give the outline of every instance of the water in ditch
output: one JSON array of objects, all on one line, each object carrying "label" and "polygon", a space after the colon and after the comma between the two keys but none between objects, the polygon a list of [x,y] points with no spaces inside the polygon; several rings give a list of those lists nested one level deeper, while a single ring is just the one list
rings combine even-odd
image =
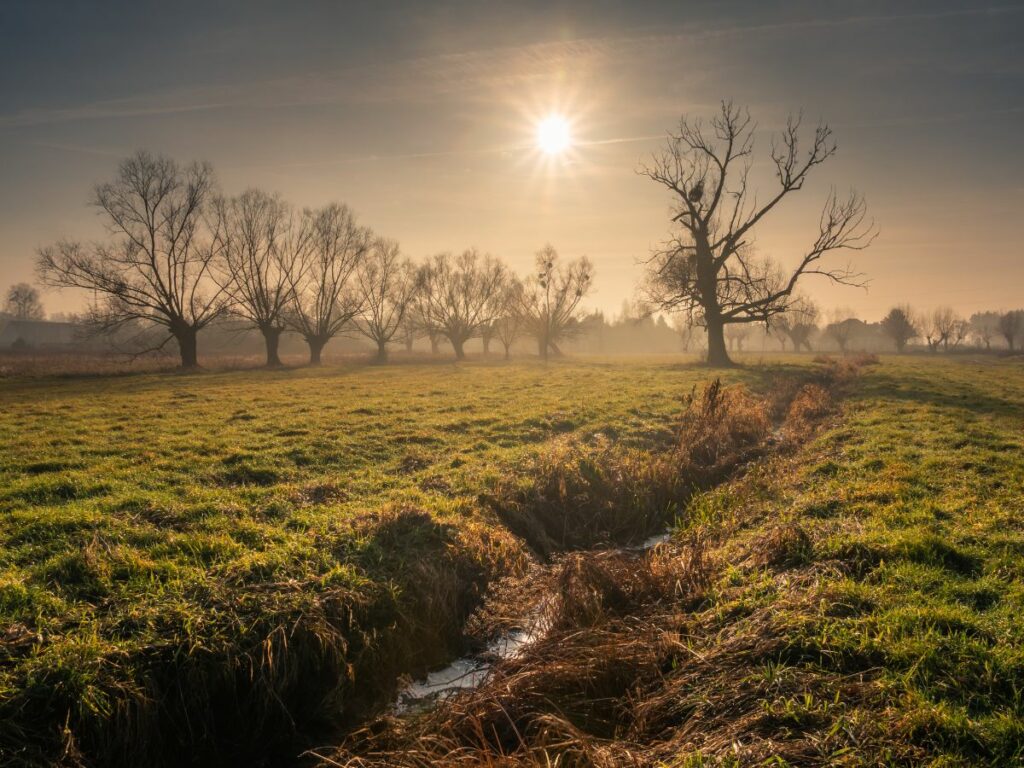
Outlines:
[{"label": "water in ditch", "polygon": [[[393,709],[398,713],[418,711],[429,709],[437,702],[457,692],[476,688],[484,682],[497,662],[516,657],[532,644],[544,637],[546,630],[542,616],[536,615],[524,622],[525,626],[502,633],[482,651],[458,658],[445,667],[427,674],[424,678],[412,681],[400,690]],[[643,552],[667,541],[671,535],[667,531],[649,537],[639,545],[621,548],[626,552]]]}]

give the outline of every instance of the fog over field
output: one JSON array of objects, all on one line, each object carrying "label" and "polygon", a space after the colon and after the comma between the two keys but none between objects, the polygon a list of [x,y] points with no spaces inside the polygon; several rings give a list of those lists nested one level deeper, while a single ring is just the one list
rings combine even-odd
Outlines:
[{"label": "fog over field", "polygon": [[1024,272],[1017,221],[1024,196],[1020,125],[1024,107],[1024,3],[933,2],[532,2],[77,2],[13,0],[0,6],[0,713],[0,766],[82,768],[188,765],[341,768],[820,766],[1007,766],[1024,764]]}]

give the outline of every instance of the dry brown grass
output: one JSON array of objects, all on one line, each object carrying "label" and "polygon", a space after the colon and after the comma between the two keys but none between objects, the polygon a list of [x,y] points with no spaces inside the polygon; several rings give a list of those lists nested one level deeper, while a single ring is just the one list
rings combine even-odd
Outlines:
[{"label": "dry brown grass", "polygon": [[624,450],[603,437],[585,443],[571,436],[555,441],[513,478],[500,482],[487,499],[506,525],[544,556],[569,549],[586,548],[609,542],[627,543],[639,541],[671,522],[696,491],[717,483],[764,449],[772,430],[772,402],[767,398],[756,394],[743,385],[725,386],[717,379],[700,392],[694,391],[684,400],[675,446],[662,452]]}]

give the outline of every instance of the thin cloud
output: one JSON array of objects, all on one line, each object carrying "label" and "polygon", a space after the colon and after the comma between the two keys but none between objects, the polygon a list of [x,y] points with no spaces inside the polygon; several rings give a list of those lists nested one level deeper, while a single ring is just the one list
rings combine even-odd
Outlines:
[{"label": "thin cloud", "polygon": [[293,108],[351,102],[426,101],[447,95],[474,92],[504,93],[511,89],[570,77],[580,79],[592,74],[602,64],[638,54],[656,55],[658,49],[726,37],[791,31],[966,18],[993,17],[1024,12],[1024,5],[1004,5],[951,10],[790,20],[748,25],[693,27],[674,32],[620,37],[596,37],[404,59],[384,65],[365,65],[328,73],[310,73],[294,77],[222,86],[204,86],[103,101],[57,109],[31,109],[0,116],[0,127],[12,128],[81,121],[139,118],[244,107]]}]

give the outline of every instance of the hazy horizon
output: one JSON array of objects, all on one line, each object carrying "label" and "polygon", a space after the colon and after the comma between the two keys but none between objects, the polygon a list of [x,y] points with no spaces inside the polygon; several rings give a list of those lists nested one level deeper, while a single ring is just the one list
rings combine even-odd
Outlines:
[{"label": "hazy horizon", "polygon": [[[853,265],[871,280],[868,292],[809,279],[804,288],[824,306],[850,306],[865,320],[878,320],[893,304],[952,305],[962,313],[1024,305],[1019,288],[1024,271],[1012,215],[1024,202],[1024,162],[1017,146],[1024,109],[1024,4],[924,3],[541,3],[337,4],[317,1],[286,9],[267,3],[183,4],[113,3],[97,10],[79,4],[14,2],[0,9],[0,84],[4,105],[0,110],[0,287],[33,279],[34,249],[63,236],[86,239],[102,236],[101,221],[86,204],[93,184],[112,178],[119,160],[138,149],[211,162],[227,194],[255,186],[278,192],[301,207],[337,200],[349,203],[365,224],[394,239],[414,258],[476,246],[527,272],[537,249],[549,241],[567,258],[588,254],[596,269],[595,290],[586,305],[613,316],[632,297],[650,248],[667,235],[669,198],[636,170],[683,114],[708,117],[723,98],[751,108],[762,150],[790,111],[803,109],[809,124],[823,117],[834,129],[840,151],[759,230],[759,250],[789,265],[814,238],[822,199],[831,187],[862,190],[881,234],[869,250],[853,255]],[[570,121],[574,145],[563,155],[549,160],[535,146],[536,122],[553,111]],[[45,292],[47,311],[78,310],[83,301],[71,293]]]}]

